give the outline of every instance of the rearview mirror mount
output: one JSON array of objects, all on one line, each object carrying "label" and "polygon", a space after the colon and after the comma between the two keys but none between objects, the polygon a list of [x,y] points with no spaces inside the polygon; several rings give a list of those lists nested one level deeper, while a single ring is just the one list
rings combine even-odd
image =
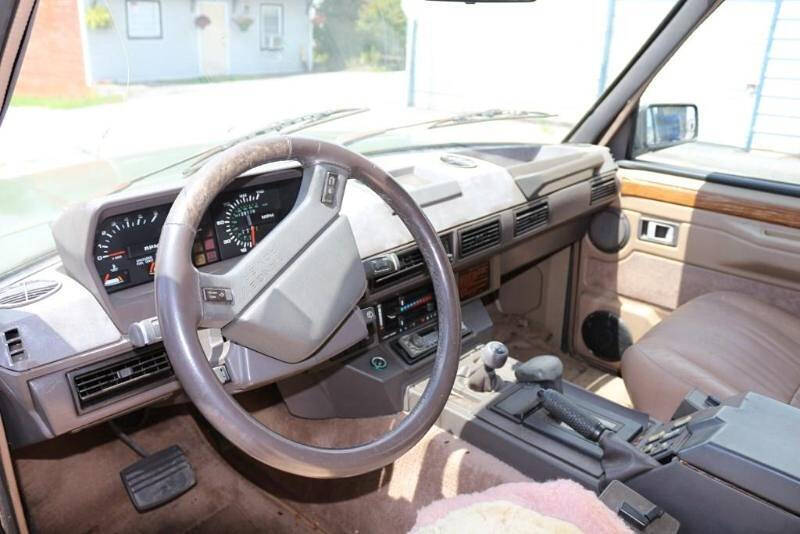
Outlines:
[{"label": "rearview mirror mount", "polygon": [[697,137],[698,129],[698,113],[697,106],[693,104],[652,104],[640,108],[638,113],[632,153],[634,157],[643,154],[694,141]]}]

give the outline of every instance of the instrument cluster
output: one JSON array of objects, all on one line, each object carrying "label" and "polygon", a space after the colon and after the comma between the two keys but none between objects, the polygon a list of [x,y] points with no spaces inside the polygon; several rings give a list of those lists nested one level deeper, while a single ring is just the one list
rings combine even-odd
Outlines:
[{"label": "instrument cluster", "polygon": [[[192,261],[197,268],[245,254],[264,238],[292,209],[297,198],[301,181],[299,177],[291,179],[251,186],[223,192],[212,203],[200,224],[192,250]],[[94,260],[98,275],[107,292],[110,293],[153,281],[159,240],[164,221],[172,204],[161,204],[156,206],[141,209],[105,218],[98,225],[93,246]]]}]

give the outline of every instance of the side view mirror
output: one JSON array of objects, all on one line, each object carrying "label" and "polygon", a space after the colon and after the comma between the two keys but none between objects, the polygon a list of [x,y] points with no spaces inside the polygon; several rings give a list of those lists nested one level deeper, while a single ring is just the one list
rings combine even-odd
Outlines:
[{"label": "side view mirror", "polygon": [[632,152],[634,157],[644,153],[651,152],[694,141],[697,137],[698,129],[698,113],[697,106],[693,104],[652,104],[640,108],[638,113],[633,148]]}]

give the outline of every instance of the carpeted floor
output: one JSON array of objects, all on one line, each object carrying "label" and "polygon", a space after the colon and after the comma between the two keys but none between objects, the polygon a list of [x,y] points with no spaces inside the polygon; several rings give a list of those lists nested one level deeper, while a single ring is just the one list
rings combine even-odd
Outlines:
[{"label": "carpeted floor", "polygon": [[105,425],[36,445],[15,453],[17,473],[32,532],[101,532],[105,533],[124,532],[252,532],[258,530],[280,533],[320,531],[318,525],[249,481],[229,465],[210,444],[188,407],[174,407],[152,411],[156,415],[146,427],[132,434],[135,440],[148,451],[154,452],[173,444],[182,446],[195,470],[198,485],[179,498],[157,509],[141,514],[134,509],[120,480],[119,470],[138,460],[138,456],[113,436]]},{"label": "carpeted floor", "polygon": [[[501,483],[528,480],[524,475],[488,454],[436,428],[402,458],[387,468],[352,479],[319,481],[293,476],[255,463],[221,438],[189,405],[153,409],[151,420],[130,433],[143,448],[153,452],[178,443],[186,452],[196,472],[197,486],[169,504],[144,514],[136,513],[119,479],[119,471],[139,458],[103,425],[24,449],[13,454],[32,532],[171,532],[244,532],[405,533],[414,523],[418,509],[437,499],[483,490]],[[340,447],[368,441],[396,425],[398,415],[371,419],[308,421],[291,416],[272,387],[239,396],[240,402],[264,424],[296,440],[329,447]],[[523,317],[492,312],[496,338],[508,345],[514,357],[524,360],[540,354],[557,354],[564,361],[566,379],[617,402],[629,404],[622,381],[561,352],[545,331]]]},{"label": "carpeted floor", "polygon": [[564,365],[564,379],[612,401],[628,407],[633,407],[622,379],[591,366],[579,359],[560,350],[559,341],[553,338],[544,328],[523,315],[507,314],[499,312],[495,306],[487,306],[494,325],[493,338],[506,344],[512,356],[522,362],[539,355],[550,354],[558,356]]},{"label": "carpeted floor", "polygon": [[[390,467],[352,479],[319,481],[293,476],[255,463],[218,436],[189,406],[154,409],[151,422],[130,434],[144,448],[154,452],[177,442],[186,452],[197,474],[197,486],[167,505],[143,514],[135,512],[119,479],[119,470],[138,459],[136,455],[117,440],[104,425],[15,452],[16,469],[33,532],[250,532],[401,533],[413,526],[418,509],[437,499],[485,489],[501,483],[528,480],[523,474],[480,450],[435,428],[415,447]],[[290,416],[271,387],[241,396],[239,401],[273,429],[298,440],[328,446],[343,446],[368,441],[396,423],[396,417],[355,420],[307,421]]]}]

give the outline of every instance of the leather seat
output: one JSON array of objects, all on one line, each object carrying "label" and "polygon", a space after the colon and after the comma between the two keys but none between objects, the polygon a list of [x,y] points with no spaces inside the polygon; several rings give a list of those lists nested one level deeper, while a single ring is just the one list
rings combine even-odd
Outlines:
[{"label": "leather seat", "polygon": [[738,393],[753,391],[796,406],[800,406],[800,319],[782,310],[745,295],[727,292],[716,292],[701,296],[679,307],[667,318],[648,332],[623,354],[622,374],[634,405],[654,417],[663,420],[668,419],[689,391],[696,388],[721,400]]}]

